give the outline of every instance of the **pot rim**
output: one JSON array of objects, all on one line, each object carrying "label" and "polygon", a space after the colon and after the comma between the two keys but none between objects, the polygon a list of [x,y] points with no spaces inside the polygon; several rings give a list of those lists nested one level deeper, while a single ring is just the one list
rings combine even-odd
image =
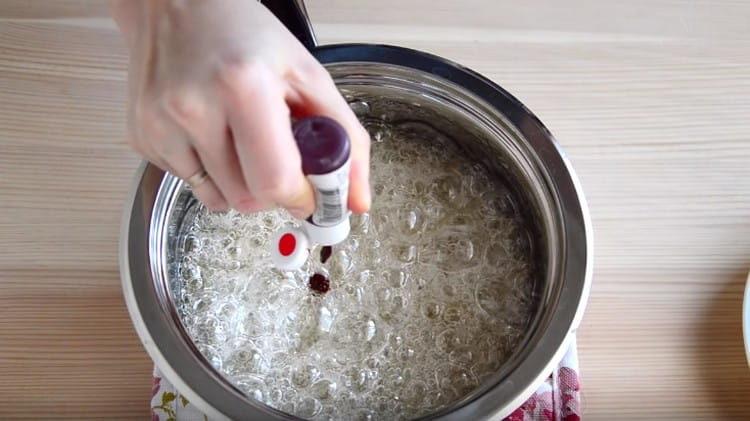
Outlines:
[{"label": "pot rim", "polygon": [[[401,47],[369,44],[340,44],[315,48],[313,53],[322,64],[374,63],[405,67],[434,75],[458,85],[484,101],[507,118],[531,145],[545,167],[554,168],[554,186],[562,217],[561,226],[565,234],[564,279],[576,281],[575,287],[566,281],[558,296],[559,304],[554,311],[556,316],[526,358],[517,365],[513,373],[521,372],[517,379],[526,385],[520,390],[512,390],[519,385],[511,380],[498,384],[448,412],[428,416],[447,420],[484,419],[507,416],[527,399],[548,375],[563,356],[582,318],[590,290],[593,261],[593,235],[587,204],[579,181],[570,163],[551,134],[536,116],[514,97],[489,79],[460,65],[433,55]],[[194,404],[214,419],[240,419],[277,417],[281,419],[296,419],[265,405],[251,405],[237,388],[231,385],[215,370],[183,370],[180,374],[174,367],[206,368],[206,362],[197,355],[183,355],[173,352],[182,339],[161,329],[152,336],[155,323],[169,323],[176,315],[167,313],[158,302],[158,291],[154,291],[149,247],[152,214],[164,177],[162,171],[144,162],[137,172],[122,220],[120,251],[120,267],[125,299],[131,318],[145,349],[166,377]],[[150,188],[144,188],[144,180],[152,181]],[[501,409],[496,405],[504,399],[507,403]],[[541,371],[537,361],[546,361]]]}]

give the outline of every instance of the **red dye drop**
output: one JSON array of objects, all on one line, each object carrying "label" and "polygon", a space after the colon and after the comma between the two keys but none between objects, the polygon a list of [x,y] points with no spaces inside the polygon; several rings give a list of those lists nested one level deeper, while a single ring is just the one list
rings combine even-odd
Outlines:
[{"label": "red dye drop", "polygon": [[294,235],[290,233],[286,233],[280,238],[278,246],[279,253],[283,256],[287,256],[291,255],[294,251],[296,247],[296,239]]},{"label": "red dye drop", "polygon": [[323,294],[327,292],[330,288],[330,282],[328,278],[321,274],[316,273],[309,278],[309,287],[316,292]]},{"label": "red dye drop", "polygon": [[332,254],[332,247],[330,246],[322,246],[320,254],[320,258],[322,263],[325,264]]}]

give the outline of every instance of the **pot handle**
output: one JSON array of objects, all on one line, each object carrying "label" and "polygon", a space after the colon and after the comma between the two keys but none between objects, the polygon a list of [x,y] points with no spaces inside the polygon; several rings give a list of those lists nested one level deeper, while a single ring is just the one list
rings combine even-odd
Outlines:
[{"label": "pot handle", "polygon": [[304,4],[304,0],[261,0],[261,3],[279,19],[286,27],[309,51],[316,47],[317,43],[309,17]]}]

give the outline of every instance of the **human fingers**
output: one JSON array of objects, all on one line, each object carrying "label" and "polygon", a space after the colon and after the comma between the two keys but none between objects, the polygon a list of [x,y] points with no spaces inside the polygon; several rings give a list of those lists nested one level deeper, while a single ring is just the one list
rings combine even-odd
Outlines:
[{"label": "human fingers", "polygon": [[277,205],[285,208],[298,218],[309,216],[314,210],[315,205],[312,188],[302,172],[300,155],[291,131],[289,111],[284,99],[283,86],[270,68],[258,61],[240,64],[234,64],[225,69],[222,75],[224,91],[228,106],[228,119],[234,138],[234,143],[245,180],[252,194],[262,202]]}]

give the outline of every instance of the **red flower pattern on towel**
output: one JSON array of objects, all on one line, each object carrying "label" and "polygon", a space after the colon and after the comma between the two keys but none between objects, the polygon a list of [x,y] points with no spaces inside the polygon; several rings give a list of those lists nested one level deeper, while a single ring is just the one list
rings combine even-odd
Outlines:
[{"label": "red flower pattern on towel", "polygon": [[556,371],[551,375],[523,405],[506,417],[504,421],[581,421],[580,391],[581,387],[578,372],[578,365],[576,345],[574,340],[568,351],[558,366]]},{"label": "red flower pattern on towel", "polygon": [[161,378],[157,376],[154,376],[152,380],[152,385],[151,396],[152,400],[157,394],[160,388]]}]

